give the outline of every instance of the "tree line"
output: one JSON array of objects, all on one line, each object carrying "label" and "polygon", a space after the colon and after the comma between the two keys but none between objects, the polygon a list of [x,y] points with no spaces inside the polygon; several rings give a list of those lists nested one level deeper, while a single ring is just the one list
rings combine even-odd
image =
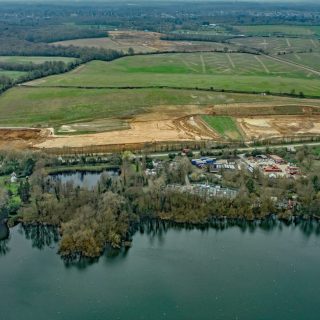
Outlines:
[{"label": "tree line", "polygon": [[187,41],[198,41],[215,42],[219,42],[223,43],[230,39],[235,38],[235,36],[221,35],[215,35],[199,34],[195,34],[189,33],[191,34],[179,33],[169,33],[171,34],[166,34],[161,36],[162,41],[163,40],[178,41],[186,40]]},{"label": "tree line", "polygon": [[110,61],[119,57],[123,56],[123,52],[110,49],[91,47],[62,46],[51,45],[46,43],[35,43],[23,40],[0,38],[1,43],[5,43],[6,44],[0,47],[0,55],[15,56],[55,56],[76,58],[81,60],[82,62],[86,62],[92,60],[97,60]]},{"label": "tree line", "polygon": [[71,46],[69,47],[58,47],[45,44],[36,44],[23,46],[24,41],[18,43],[14,41],[12,41],[13,46],[0,47],[0,55],[46,56],[56,56],[77,58],[76,61],[65,63],[61,61],[48,61],[41,64],[27,63],[20,63],[0,62],[0,70],[24,71],[28,74],[19,77],[16,81],[7,76],[0,76],[0,94],[17,84],[47,76],[67,72],[82,64],[92,60],[110,61],[121,57],[125,55],[122,51],[98,48],[83,48]]}]

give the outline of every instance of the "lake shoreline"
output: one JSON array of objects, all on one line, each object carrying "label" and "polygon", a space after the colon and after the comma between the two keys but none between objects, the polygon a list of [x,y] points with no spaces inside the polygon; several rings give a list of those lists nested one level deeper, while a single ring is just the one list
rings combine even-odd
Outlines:
[{"label": "lake shoreline", "polygon": [[[180,230],[206,230],[220,228],[222,230],[226,228],[235,226],[242,227],[259,227],[263,225],[273,226],[279,223],[288,226],[292,225],[296,226],[300,224],[308,223],[312,225],[316,225],[320,229],[320,221],[319,217],[316,217],[292,215],[290,219],[280,219],[276,214],[272,214],[264,219],[254,219],[252,220],[244,218],[232,218],[224,216],[217,216],[212,218],[205,222],[201,223],[180,222],[172,220],[157,218],[145,218],[138,222],[132,223],[129,227],[127,238],[121,239],[121,246],[113,246],[111,242],[106,242],[104,248],[100,254],[95,256],[88,256],[84,255],[80,252],[70,252],[70,254],[61,254],[60,250],[58,253],[63,260],[71,263],[77,261],[82,258],[89,259],[99,259],[108,248],[114,250],[129,249],[134,243],[133,237],[138,232],[145,228],[145,226],[150,225],[156,226],[165,225],[169,228],[176,228]],[[39,227],[56,229],[59,236],[59,242],[61,239],[62,233],[61,224],[53,224],[36,221],[26,223],[21,219],[17,219],[14,224],[8,225],[8,221],[3,221],[2,225],[5,225],[8,229],[8,236],[0,241],[8,239],[10,234],[10,229],[11,229],[20,225],[24,228],[30,228]]]}]

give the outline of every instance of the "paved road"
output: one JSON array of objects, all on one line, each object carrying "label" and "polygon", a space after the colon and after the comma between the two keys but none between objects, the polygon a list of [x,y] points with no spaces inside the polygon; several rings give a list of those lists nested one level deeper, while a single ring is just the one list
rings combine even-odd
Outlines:
[{"label": "paved road", "polygon": [[[289,144],[273,145],[263,146],[251,147],[235,148],[239,151],[244,151],[244,152],[248,151],[259,150],[263,150],[267,147],[268,147],[272,149],[279,149],[287,147],[301,147],[306,145],[307,146],[320,146],[320,142],[308,142],[306,143],[297,143]],[[169,155],[170,154],[166,152],[164,153],[156,153],[148,154],[149,157],[157,158],[158,157],[164,157]],[[200,153],[200,151],[193,151],[194,156],[195,155],[199,155]],[[169,153],[176,153],[179,151],[173,151]],[[212,149],[217,151],[220,150],[224,150],[222,149]]]}]

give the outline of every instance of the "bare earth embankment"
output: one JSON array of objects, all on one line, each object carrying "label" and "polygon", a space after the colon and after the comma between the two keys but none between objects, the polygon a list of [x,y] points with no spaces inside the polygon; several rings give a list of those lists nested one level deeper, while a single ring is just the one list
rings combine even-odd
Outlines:
[{"label": "bare earth embankment", "polygon": [[275,137],[295,137],[307,135],[307,136],[318,135],[320,134],[320,116],[281,116],[267,116],[262,118],[257,116],[253,117],[237,118],[238,123],[245,134],[248,140],[259,139],[263,139]]},{"label": "bare earth embankment", "polygon": [[195,141],[206,140],[219,140],[219,135],[205,125],[198,116],[186,116],[179,118],[168,118],[164,117],[156,121],[157,113],[138,116],[128,122],[130,129],[90,134],[69,136],[67,135],[51,137],[40,143],[33,146],[37,148],[61,148],[65,147],[74,148],[93,146],[133,144],[139,144],[157,142]]},{"label": "bare earth embankment", "polygon": [[255,106],[241,107],[242,112],[234,106],[212,106],[204,109],[200,109],[196,106],[180,106],[180,113],[177,107],[167,106],[167,113],[165,106],[161,106],[158,111],[150,112],[136,116],[128,121],[128,129],[90,134],[54,136],[49,137],[44,141],[34,144],[34,148],[57,149],[65,147],[72,148],[79,148],[93,146],[124,145],[160,142],[199,141],[204,140],[225,141],[225,137],[219,134],[217,130],[209,126],[202,120],[201,115],[216,115],[227,114],[236,120],[240,129],[243,134],[243,140],[248,141],[255,139],[260,139],[288,137],[311,136],[320,135],[320,115],[317,114],[318,110],[308,107],[296,109],[291,105],[291,110],[302,113],[294,115],[285,115],[283,114],[290,106],[284,107],[268,106],[263,103],[260,107],[257,103]]},{"label": "bare earth embankment", "polygon": [[32,147],[36,144],[42,141],[46,141],[52,133],[51,129],[24,128],[11,128],[0,128],[0,149],[4,148],[9,149],[23,149]]},{"label": "bare earth embankment", "polygon": [[232,140],[232,135],[221,134],[222,130],[228,132],[236,128],[221,128],[222,123],[218,123],[219,127],[210,126],[203,119],[203,115],[220,118],[223,116],[231,118],[237,125],[243,141],[251,141],[255,139],[263,139],[287,137],[320,136],[320,116],[319,107],[311,106],[285,105],[279,105],[263,103],[236,103],[238,104],[204,106],[196,105],[162,105],[125,119],[105,119],[112,122],[122,121],[122,128],[109,126],[110,130],[93,133],[74,134],[76,126],[80,126],[91,129],[104,123],[104,119],[83,123],[77,123],[64,126],[64,134],[55,135],[51,129],[5,128],[0,129],[0,147],[27,148],[47,149],[80,148],[111,146],[115,149],[125,146],[137,146],[138,148],[147,143],[165,143],[189,141],[201,141],[208,140],[225,142]]}]

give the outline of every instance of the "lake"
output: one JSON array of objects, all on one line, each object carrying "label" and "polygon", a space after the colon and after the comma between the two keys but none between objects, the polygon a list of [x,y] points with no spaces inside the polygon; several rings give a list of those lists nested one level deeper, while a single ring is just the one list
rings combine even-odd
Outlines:
[{"label": "lake", "polygon": [[111,176],[117,176],[118,172],[115,170],[107,170],[109,171],[97,172],[91,172],[87,171],[81,172],[77,172],[63,173],[53,174],[49,177],[55,181],[60,180],[62,184],[68,183],[72,182],[74,186],[78,186],[83,187],[90,189],[94,188],[98,183],[102,175]]},{"label": "lake", "polygon": [[320,275],[320,243],[319,226],[308,223],[286,225],[278,221],[264,223],[260,226],[252,224],[243,224],[236,226],[221,225],[202,230],[172,227],[165,224],[148,224],[133,236],[133,246],[129,250],[109,251],[97,261],[91,264],[81,263],[67,266],[57,253],[57,245],[58,235],[53,228],[29,228],[25,231],[20,225],[10,230],[10,239],[0,242],[1,249],[0,262],[0,320],[26,320],[45,319],[52,320],[153,319],[246,319],[300,319],[319,319]]}]

